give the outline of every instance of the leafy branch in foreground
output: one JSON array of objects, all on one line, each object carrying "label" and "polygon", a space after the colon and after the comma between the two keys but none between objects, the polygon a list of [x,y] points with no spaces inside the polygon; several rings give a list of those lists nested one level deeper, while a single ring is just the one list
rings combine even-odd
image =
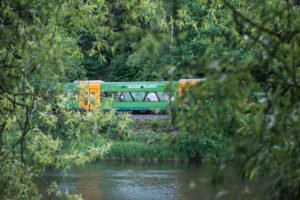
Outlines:
[{"label": "leafy branch in foreground", "polygon": [[[299,168],[300,164],[299,155],[300,151],[299,122],[299,99],[300,95],[299,78],[300,61],[299,56],[300,50],[299,46],[300,36],[300,19],[299,4],[294,1],[252,1],[224,0],[222,1],[210,1],[209,7],[212,11],[204,18],[213,20],[206,20],[207,26],[217,25],[223,28],[223,34],[211,39],[211,47],[207,48],[204,56],[190,60],[191,63],[202,63],[205,67],[197,67],[204,72],[207,78],[201,90],[195,93],[191,101],[185,103],[190,104],[189,111],[183,115],[183,124],[188,123],[192,137],[199,135],[205,135],[216,137],[210,130],[218,135],[228,134],[229,141],[224,145],[227,154],[223,155],[224,159],[221,170],[222,173],[228,160],[234,161],[239,170],[239,174],[250,181],[258,177],[267,179],[268,193],[268,199],[299,199],[300,195]],[[261,92],[266,95],[264,103],[255,103],[245,99]],[[216,102],[211,106],[204,105],[201,100],[211,93]],[[197,103],[198,96],[203,98]],[[218,45],[218,49],[213,48]]]},{"label": "leafy branch in foreground", "polygon": [[[83,54],[78,44],[79,37],[78,33],[84,26],[96,39],[90,53],[102,55],[103,47],[111,50],[106,40],[106,35],[114,35],[114,19],[109,16],[112,3],[100,0],[84,1],[33,1],[23,0],[19,1],[5,0],[0,2],[0,21],[1,25],[0,34],[0,67],[1,71],[0,78],[0,159],[1,163],[0,170],[0,198],[7,199],[38,199],[42,198],[38,191],[34,179],[42,174],[43,169],[47,167],[68,168],[73,164],[81,164],[100,158],[110,145],[103,136],[111,123],[116,124],[113,112],[88,112],[82,113],[72,110],[66,110],[62,102],[64,101],[54,89],[57,82],[72,81],[85,76],[85,72],[80,65]],[[145,20],[149,23],[156,20],[155,10],[159,9],[159,2],[146,2],[142,6],[135,1],[118,1],[115,7],[125,9],[134,23]]]}]

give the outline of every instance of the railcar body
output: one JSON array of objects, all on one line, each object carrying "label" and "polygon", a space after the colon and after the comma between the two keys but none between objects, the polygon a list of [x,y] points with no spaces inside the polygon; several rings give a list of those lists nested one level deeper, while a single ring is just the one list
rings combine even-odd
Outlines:
[{"label": "railcar body", "polygon": [[174,101],[185,92],[187,92],[191,87],[199,84],[204,79],[181,79],[183,80],[168,82],[169,81],[149,82],[107,82],[96,80],[98,81],[76,81],[73,83],[68,83],[64,85],[65,93],[69,99],[65,106],[68,108],[72,108],[84,110],[91,110],[98,109],[107,110],[111,109],[128,111],[157,110],[165,110],[169,107],[170,103]]}]

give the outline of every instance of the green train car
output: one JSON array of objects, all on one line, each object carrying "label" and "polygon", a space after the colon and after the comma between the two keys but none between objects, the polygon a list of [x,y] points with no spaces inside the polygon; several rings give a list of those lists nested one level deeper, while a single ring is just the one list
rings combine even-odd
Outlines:
[{"label": "green train car", "polygon": [[114,109],[124,111],[136,111],[159,110],[166,110],[169,106],[171,102],[176,100],[181,94],[189,89],[189,87],[199,84],[204,79],[180,79],[182,80],[169,82],[168,81],[150,82],[116,82],[92,81],[76,81],[73,83],[68,83],[64,84],[64,93],[66,96],[67,101],[65,103],[66,107],[71,109],[90,110],[98,109],[107,110]]}]

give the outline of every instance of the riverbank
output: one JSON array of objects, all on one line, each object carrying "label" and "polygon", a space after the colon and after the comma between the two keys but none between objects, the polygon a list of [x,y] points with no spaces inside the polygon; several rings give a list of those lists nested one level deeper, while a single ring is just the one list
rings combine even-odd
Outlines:
[{"label": "riverbank", "polygon": [[[131,127],[131,134],[125,134],[129,136],[125,138],[110,137],[110,141],[111,145],[108,151],[104,154],[103,159],[105,160],[128,161],[170,162],[186,162],[190,161],[197,162],[202,162],[203,158],[210,159],[216,157],[216,155],[221,148],[221,145],[205,138],[201,138],[198,146],[192,148],[185,142],[189,142],[187,138],[188,134],[181,134],[179,130],[171,132],[168,119],[159,119],[161,120],[156,120],[134,121]],[[203,154],[198,154],[199,151],[203,151]],[[180,139],[175,140],[173,139],[177,137]]]},{"label": "riverbank", "polygon": [[110,140],[111,144],[110,148],[106,154],[104,154],[104,159],[109,160],[122,160],[153,161],[181,161],[188,160],[188,155],[176,151],[171,145],[166,142],[170,134],[169,131],[168,119],[161,119],[157,120],[153,120],[133,121],[131,128],[131,134],[126,134],[130,136],[123,138],[113,138]]}]

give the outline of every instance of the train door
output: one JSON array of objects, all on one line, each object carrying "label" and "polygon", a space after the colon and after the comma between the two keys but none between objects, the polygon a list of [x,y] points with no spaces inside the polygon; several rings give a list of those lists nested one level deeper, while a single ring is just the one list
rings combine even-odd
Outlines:
[{"label": "train door", "polygon": [[79,107],[85,110],[93,110],[100,107],[100,82],[93,82],[83,81],[78,85],[80,85],[79,100]]},{"label": "train door", "polygon": [[90,88],[89,91],[89,110],[94,110],[95,108],[99,108],[100,104],[100,89],[96,87],[92,88]]}]

